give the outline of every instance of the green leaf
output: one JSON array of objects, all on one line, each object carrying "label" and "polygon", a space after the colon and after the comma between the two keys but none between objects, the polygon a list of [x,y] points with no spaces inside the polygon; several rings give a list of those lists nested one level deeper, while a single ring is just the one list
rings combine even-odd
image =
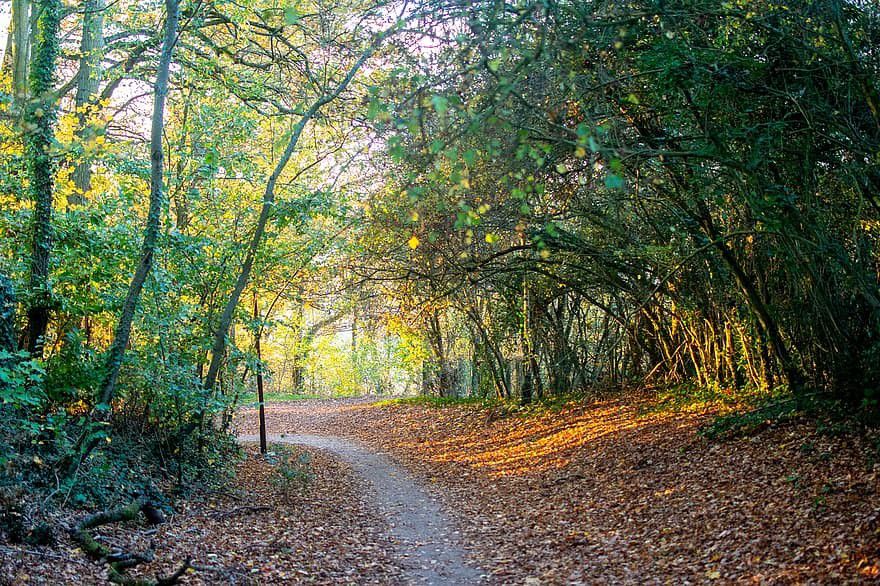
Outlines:
[{"label": "green leaf", "polygon": [[605,179],[605,186],[610,189],[619,189],[623,187],[624,183],[623,178],[617,175],[613,174],[608,174]]},{"label": "green leaf", "polygon": [[443,96],[439,95],[435,95],[431,98],[431,102],[434,109],[440,116],[444,116],[448,110],[448,99]]},{"label": "green leaf", "polygon": [[298,11],[296,7],[290,6],[284,9],[284,20],[286,24],[290,25],[294,24],[298,22],[301,16]]},{"label": "green leaf", "polygon": [[462,156],[464,160],[468,166],[473,166],[476,160],[476,156],[477,156],[476,152],[472,149],[468,149],[468,150],[464,152]]}]

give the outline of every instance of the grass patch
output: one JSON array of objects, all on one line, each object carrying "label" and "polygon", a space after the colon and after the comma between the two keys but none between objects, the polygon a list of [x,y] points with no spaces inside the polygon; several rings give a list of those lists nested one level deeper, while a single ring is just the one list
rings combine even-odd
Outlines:
[{"label": "grass patch", "polygon": [[656,393],[655,400],[650,407],[646,408],[648,412],[669,411],[678,412],[701,411],[711,407],[722,413],[737,411],[750,410],[768,403],[785,400],[790,396],[787,387],[781,386],[770,390],[753,388],[734,389],[715,386],[705,386],[692,383],[686,383],[660,389]]},{"label": "grass patch", "polygon": [[572,405],[584,403],[588,395],[579,393],[568,393],[561,395],[553,395],[534,400],[524,405],[517,399],[500,399],[494,396],[486,397],[448,397],[426,396],[400,397],[384,400],[374,404],[379,407],[402,405],[415,405],[436,408],[442,408],[460,406],[476,406],[488,409],[495,409],[500,411],[499,416],[533,417],[550,412],[559,412]]},{"label": "grass patch", "polygon": [[717,416],[709,423],[700,428],[700,434],[711,440],[724,440],[755,435],[773,424],[793,420],[801,417],[806,414],[797,407],[797,402],[791,398],[781,400],[769,401],[753,409],[746,411],[735,411]]},{"label": "grass patch", "polygon": [[[274,393],[264,395],[264,400],[266,403],[290,401],[300,401],[305,400],[327,398],[318,395],[295,393]],[[245,406],[256,406],[258,403],[256,393],[247,393],[240,396],[240,403]]]}]

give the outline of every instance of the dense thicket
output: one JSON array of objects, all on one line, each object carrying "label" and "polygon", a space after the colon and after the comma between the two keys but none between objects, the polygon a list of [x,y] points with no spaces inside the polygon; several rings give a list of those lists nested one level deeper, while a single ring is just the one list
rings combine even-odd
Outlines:
[{"label": "dense thicket", "polygon": [[[878,379],[878,137],[878,10],[868,2],[728,2],[569,2],[482,6],[461,24],[463,32],[424,74],[438,83],[417,85],[412,107],[398,111],[413,127],[394,136],[401,179],[396,218],[413,208],[409,221],[397,222],[402,238],[411,230],[419,240],[414,252],[397,257],[397,273],[413,275],[425,299],[444,299],[443,315],[461,318],[476,361],[501,395],[559,391],[603,381],[687,382],[726,389],[786,387],[794,393],[824,392],[874,409]],[[434,359],[444,361],[438,331]],[[438,316],[424,312],[427,325]]]}]

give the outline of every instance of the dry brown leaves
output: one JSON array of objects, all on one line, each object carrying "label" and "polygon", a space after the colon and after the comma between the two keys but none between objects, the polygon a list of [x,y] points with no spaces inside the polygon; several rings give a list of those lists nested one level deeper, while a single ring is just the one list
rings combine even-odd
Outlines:
[{"label": "dry brown leaves", "polygon": [[[880,570],[880,499],[877,467],[867,457],[871,450],[865,437],[821,435],[809,423],[773,427],[756,437],[712,444],[695,433],[708,414],[657,412],[644,400],[618,399],[529,418],[513,417],[474,407],[371,406],[361,401],[328,401],[269,405],[268,414],[270,433],[310,433],[351,436],[391,454],[428,483],[446,502],[494,583],[560,584],[595,583],[836,583],[873,581]],[[255,413],[244,411],[237,422],[240,432],[254,433]]]},{"label": "dry brown leaves", "polygon": [[[156,562],[138,567],[132,576],[168,575],[185,559],[192,558],[194,567],[181,582],[187,584],[390,584],[402,582],[400,565],[393,559],[384,521],[362,501],[364,489],[360,481],[347,466],[319,452],[309,450],[313,478],[304,488],[295,483],[278,484],[272,467],[249,448],[248,457],[239,467],[237,480],[226,492],[197,494],[175,503],[176,514],[153,532],[143,524],[133,523],[102,527],[97,533],[105,544],[130,551],[154,551]],[[87,560],[72,542],[66,541],[53,549],[0,546],[0,584],[105,584],[105,567]],[[65,521],[71,525],[77,520],[71,517]]]}]

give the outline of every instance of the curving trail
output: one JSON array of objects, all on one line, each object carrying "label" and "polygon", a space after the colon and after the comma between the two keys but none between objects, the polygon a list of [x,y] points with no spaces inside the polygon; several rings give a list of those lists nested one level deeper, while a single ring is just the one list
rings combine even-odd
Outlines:
[{"label": "curving trail", "polygon": [[[404,470],[397,466],[388,458],[352,440],[329,436],[280,434],[268,436],[269,442],[310,446],[333,453],[353,467],[367,482],[370,487],[368,498],[388,518],[392,536],[397,545],[399,554],[404,558],[408,576],[414,584],[425,584],[435,586],[465,586],[481,582],[481,572],[466,562],[466,555],[459,543],[459,533],[446,517],[434,498],[426,491]],[[249,435],[238,437],[241,442],[257,442],[258,436]]]}]

